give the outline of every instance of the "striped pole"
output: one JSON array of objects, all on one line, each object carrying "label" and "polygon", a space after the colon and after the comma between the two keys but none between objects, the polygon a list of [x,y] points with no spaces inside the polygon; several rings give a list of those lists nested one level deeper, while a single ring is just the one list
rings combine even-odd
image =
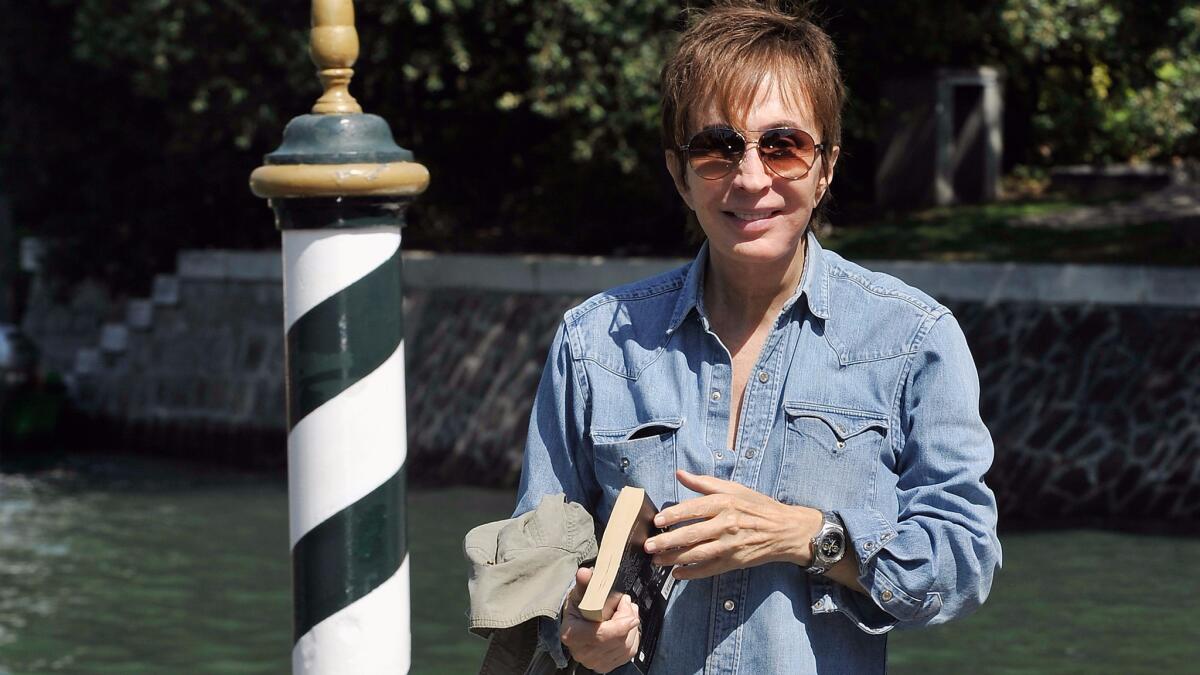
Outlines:
[{"label": "striped pole", "polygon": [[270,201],[282,234],[286,344],[290,534],[293,568],[294,618],[293,674],[406,673],[410,667],[409,582],[405,522],[405,467],[406,445],[403,331],[400,249],[405,207],[428,183],[428,171],[395,143],[384,119],[363,113],[347,89],[359,48],[351,0],[314,0],[311,48],[325,91],[310,113],[290,121],[281,144],[251,176],[251,190]]}]

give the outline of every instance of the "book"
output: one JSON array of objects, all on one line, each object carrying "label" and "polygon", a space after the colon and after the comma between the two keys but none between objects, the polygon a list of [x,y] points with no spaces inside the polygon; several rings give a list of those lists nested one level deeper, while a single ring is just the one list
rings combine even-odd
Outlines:
[{"label": "book", "polygon": [[619,493],[602,537],[592,577],[579,604],[580,614],[592,621],[606,621],[605,603],[611,593],[627,594],[638,608],[641,625],[641,637],[638,652],[633,662],[640,672],[647,673],[657,645],[674,579],[671,575],[672,566],[656,566],[642,548],[647,539],[664,531],[653,524],[658,509],[642,488],[626,486]]}]

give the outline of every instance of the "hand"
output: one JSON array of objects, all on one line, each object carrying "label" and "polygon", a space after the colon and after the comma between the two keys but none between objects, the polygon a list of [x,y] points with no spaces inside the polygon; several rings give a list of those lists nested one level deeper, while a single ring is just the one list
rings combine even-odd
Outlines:
[{"label": "hand", "polygon": [[682,523],[689,524],[648,539],[644,547],[658,565],[677,565],[672,574],[679,579],[705,578],[732,570],[757,566],[770,562],[786,561],[805,566],[811,564],[811,539],[820,529],[822,518],[820,511],[806,507],[786,505],[740,484],[708,476],[694,475],[679,469],[675,474],[681,484],[703,496],[687,500],[662,510],[655,518],[655,525],[663,528]]},{"label": "hand", "polygon": [[600,623],[585,619],[577,608],[592,576],[592,569],[580,568],[577,572],[575,586],[568,596],[563,616],[560,638],[570,651],[573,658],[584,666],[599,673],[605,673],[631,661],[636,654],[640,640],[640,620],[637,606],[633,604],[628,595],[611,593],[602,614],[608,618]]}]

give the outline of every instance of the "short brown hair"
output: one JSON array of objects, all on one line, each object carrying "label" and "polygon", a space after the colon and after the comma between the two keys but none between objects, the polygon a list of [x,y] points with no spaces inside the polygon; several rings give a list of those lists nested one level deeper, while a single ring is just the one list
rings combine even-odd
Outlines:
[{"label": "short brown hair", "polygon": [[[661,74],[662,104],[661,132],[664,149],[675,151],[688,140],[696,109],[714,99],[722,116],[731,121],[744,117],[755,100],[765,75],[772,74],[786,103],[809,110],[818,126],[817,141],[825,144],[826,152],[841,141],[841,113],[845,94],[832,39],[809,19],[807,11],[789,11],[777,0],[719,0],[708,10],[693,16]],[[687,169],[682,154],[678,158],[681,172]],[[821,170],[828,171],[828,161]]]}]

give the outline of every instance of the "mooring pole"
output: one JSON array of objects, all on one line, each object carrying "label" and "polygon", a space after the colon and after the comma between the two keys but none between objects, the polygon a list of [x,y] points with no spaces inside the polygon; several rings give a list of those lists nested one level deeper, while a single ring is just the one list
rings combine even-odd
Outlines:
[{"label": "mooring pole", "polygon": [[348,89],[359,47],[351,0],[313,0],[310,48],[325,90],[309,114],[294,118],[285,128],[283,142],[249,178],[254,194],[268,199],[282,233],[286,351],[289,499],[294,602],[293,674],[404,673],[409,671],[411,646],[405,504],[406,433],[400,248],[406,206],[429,184],[427,168],[413,161],[412,153],[396,145],[384,119],[363,113]]}]

